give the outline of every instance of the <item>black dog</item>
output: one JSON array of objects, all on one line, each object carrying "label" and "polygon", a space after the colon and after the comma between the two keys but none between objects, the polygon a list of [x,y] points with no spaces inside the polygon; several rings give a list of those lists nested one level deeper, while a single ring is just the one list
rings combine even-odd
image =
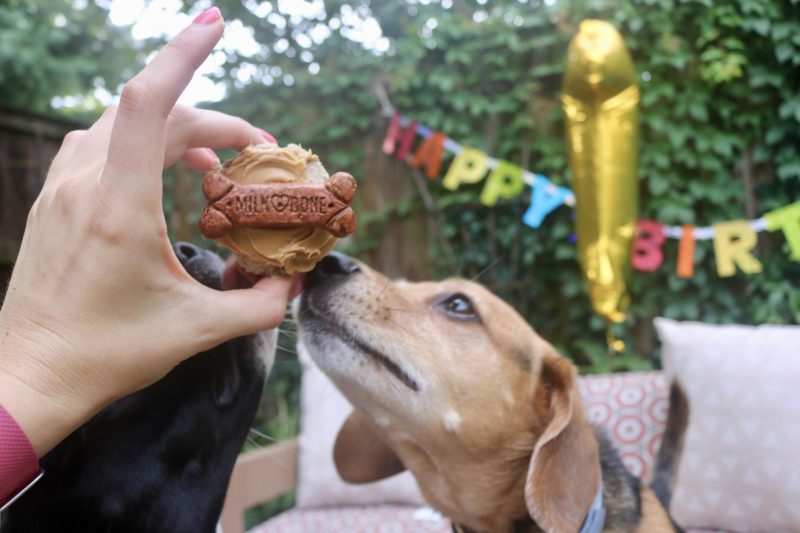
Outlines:
[{"label": "black dog", "polygon": [[[45,474],[42,480],[10,508],[0,523],[0,533],[73,532],[142,532],[201,533],[214,531],[219,518],[232,469],[255,415],[262,392],[267,366],[272,364],[274,341],[258,335],[235,339],[185,361],[157,383],[107,407],[41,459]],[[222,260],[214,254],[186,243],[179,243],[174,248],[184,267],[195,279],[213,288],[221,289]],[[265,351],[269,359],[266,364],[256,355],[259,350]]]}]

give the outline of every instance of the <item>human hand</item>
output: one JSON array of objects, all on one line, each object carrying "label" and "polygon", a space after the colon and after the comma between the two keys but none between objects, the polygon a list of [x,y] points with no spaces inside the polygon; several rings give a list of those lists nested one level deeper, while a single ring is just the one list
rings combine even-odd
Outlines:
[{"label": "human hand", "polygon": [[146,68],[124,86],[119,105],[108,109],[89,130],[69,133],[53,162],[41,192],[29,214],[24,238],[0,315],[0,403],[15,417],[41,456],[106,404],[157,381],[184,359],[231,338],[278,326],[283,318],[291,281],[283,278],[261,279],[251,288],[219,292],[195,282],[180,265],[169,242],[162,204],[162,170],[182,158],[198,170],[207,170],[218,162],[209,148],[231,147],[241,149],[253,142],[264,142],[264,132],[240,119],[220,113],[174,105],[177,99],[223,33],[223,21],[216,8],[203,14],[164,47]]}]

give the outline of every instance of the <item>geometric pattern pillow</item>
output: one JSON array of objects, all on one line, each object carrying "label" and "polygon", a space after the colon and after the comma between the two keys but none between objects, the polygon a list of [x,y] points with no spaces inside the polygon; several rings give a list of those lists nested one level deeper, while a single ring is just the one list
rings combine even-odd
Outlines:
[{"label": "geometric pattern pillow", "polygon": [[[354,485],[343,482],[339,477],[332,460],[333,445],[339,429],[353,408],[323,373],[316,366],[302,346],[298,344],[298,354],[303,370],[301,381],[301,429],[299,437],[297,507],[315,507],[376,504],[388,502],[420,506],[425,504],[412,475],[406,472],[378,482],[361,485]],[[662,436],[668,405],[668,380],[660,372],[642,372],[580,377],[579,386],[590,422],[606,427],[625,464],[632,473],[645,481],[650,475]]]},{"label": "geometric pattern pillow", "polygon": [[579,380],[579,387],[582,396],[584,408],[591,423],[605,428],[616,447],[623,462],[632,474],[647,482],[652,473],[654,462],[662,440],[669,404],[669,378],[661,372],[631,372],[625,373],[583,376]]},{"label": "geometric pattern pillow", "polygon": [[800,326],[721,326],[696,323],[685,323],[659,318],[655,323],[662,345],[662,360],[665,371],[677,377],[687,394],[689,406],[689,422],[671,507],[674,518],[684,527],[715,527],[739,531],[800,532]]},{"label": "geometric pattern pillow", "polygon": [[[451,521],[429,508],[389,505],[377,505],[325,508],[293,508],[278,515],[250,530],[249,533],[452,533]],[[715,531],[705,529],[701,531],[687,530],[687,533],[720,533]]]}]

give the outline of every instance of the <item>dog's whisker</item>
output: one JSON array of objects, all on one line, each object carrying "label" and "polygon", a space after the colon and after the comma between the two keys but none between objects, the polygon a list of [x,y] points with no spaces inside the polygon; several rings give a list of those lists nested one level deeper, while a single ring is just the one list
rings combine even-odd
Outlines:
[{"label": "dog's whisker", "polygon": [[454,272],[452,277],[461,277],[465,264],[464,262],[464,258],[462,257],[455,272]]},{"label": "dog's whisker", "polygon": [[260,449],[263,449],[264,447],[265,446],[259,443],[254,439],[248,435],[246,438],[246,440],[252,444]]},{"label": "dog's whisker", "polygon": [[252,427],[248,430],[252,433],[264,439],[268,440],[272,442],[276,442],[280,441],[276,438],[270,436]]},{"label": "dog's whisker", "polygon": [[376,300],[380,300],[380,299],[385,291],[389,285],[391,280],[387,279],[383,287],[376,297]]},{"label": "dog's whisker", "polygon": [[279,459],[274,455],[273,454],[269,454],[265,456],[272,460],[276,463],[282,466],[287,469],[293,468],[292,467],[283,461]]},{"label": "dog's whisker", "polygon": [[471,279],[472,282],[476,281],[487,272],[499,263],[500,259],[500,256],[496,256],[491,262],[474,276]]},{"label": "dog's whisker", "polygon": [[297,352],[288,348],[283,347],[278,345],[277,347],[276,345],[276,349],[292,355],[297,355]]},{"label": "dog's whisker", "polygon": [[273,368],[279,367],[284,368],[293,368],[297,366],[297,357],[292,357],[286,356],[280,359],[276,358],[273,364]]}]

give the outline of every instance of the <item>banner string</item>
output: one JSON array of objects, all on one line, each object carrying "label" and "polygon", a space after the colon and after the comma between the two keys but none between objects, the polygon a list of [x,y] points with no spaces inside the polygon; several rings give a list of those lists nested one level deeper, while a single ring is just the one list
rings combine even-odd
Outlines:
[{"label": "banner string", "polygon": [[[549,194],[554,194],[558,187],[542,174],[535,173],[522,168],[522,178],[525,184],[533,188],[539,183],[546,184]],[[394,116],[397,112],[390,100],[384,86],[379,83],[372,88],[380,103],[382,110],[382,114],[388,118]],[[404,115],[398,113],[399,125],[405,128],[415,123],[416,134],[425,139],[432,137],[437,131]],[[691,228],[694,240],[704,241],[713,239],[715,235],[715,230],[713,226],[697,226]],[[680,226],[663,225],[663,235],[668,238],[680,240],[683,236],[684,228]],[[750,228],[757,233],[769,230],[767,219],[762,217],[746,221]],[[445,137],[443,145],[444,149],[455,155],[461,154],[464,150],[463,146],[449,137]],[[576,203],[575,195],[571,192],[563,197],[563,203],[573,208]],[[496,169],[500,162],[497,158],[487,155],[487,164],[490,169]]]}]

